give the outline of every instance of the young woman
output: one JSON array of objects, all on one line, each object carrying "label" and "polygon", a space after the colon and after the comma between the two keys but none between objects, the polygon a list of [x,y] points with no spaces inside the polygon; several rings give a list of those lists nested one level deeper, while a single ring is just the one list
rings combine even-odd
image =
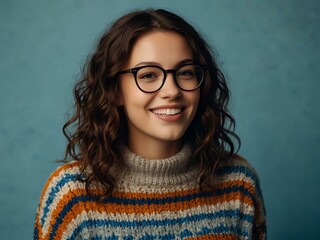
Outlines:
[{"label": "young woman", "polygon": [[233,139],[239,142],[237,135],[233,132],[234,120],[227,109],[229,93],[225,80],[208,46],[195,29],[179,16],[164,10],[148,10],[129,13],[116,21],[102,37],[85,70],[83,77],[75,87],[75,114],[64,126],[64,132],[69,141],[64,164],[51,175],[43,190],[35,222],[34,239],[265,239],[266,233],[265,212],[257,175],[247,161],[237,155]]}]

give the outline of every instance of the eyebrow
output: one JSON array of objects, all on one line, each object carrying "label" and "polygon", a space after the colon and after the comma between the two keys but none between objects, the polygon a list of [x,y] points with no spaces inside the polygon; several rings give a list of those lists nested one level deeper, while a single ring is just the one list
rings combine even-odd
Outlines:
[{"label": "eyebrow", "polygon": [[[152,65],[161,66],[161,64],[157,62],[149,61],[143,61],[145,62],[140,62],[133,67],[136,67],[148,65]],[[189,63],[193,63],[195,61],[191,59],[185,59],[180,61],[174,66],[176,67],[183,64]]]}]

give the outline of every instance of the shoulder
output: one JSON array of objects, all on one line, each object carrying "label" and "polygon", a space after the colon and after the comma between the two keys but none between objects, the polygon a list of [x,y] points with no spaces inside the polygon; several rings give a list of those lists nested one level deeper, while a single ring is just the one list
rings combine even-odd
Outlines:
[{"label": "shoulder", "polygon": [[45,217],[49,210],[54,208],[58,205],[65,201],[69,198],[70,200],[70,194],[74,194],[75,191],[80,191],[85,189],[85,184],[80,180],[81,174],[81,170],[78,162],[70,162],[58,167],[49,177],[43,189],[41,194],[39,207],[38,209],[40,216]]},{"label": "shoulder", "polygon": [[41,198],[47,198],[50,196],[52,198],[53,195],[60,194],[69,190],[75,187],[81,187],[81,183],[80,179],[81,175],[81,171],[80,166],[78,162],[72,161],[74,162],[67,163],[59,167],[51,173],[43,189],[43,192]]},{"label": "shoulder", "polygon": [[52,172],[48,179],[44,188],[44,191],[50,189],[57,187],[60,188],[67,184],[69,185],[78,181],[81,175],[81,172],[80,167],[78,162],[72,161],[74,162],[67,163],[63,165],[58,167],[57,169]]},{"label": "shoulder", "polygon": [[230,177],[235,176],[241,175],[254,179],[252,180],[257,179],[258,175],[255,169],[246,159],[239,155],[236,155],[236,156],[229,160],[224,162],[222,162],[218,165],[217,170],[217,171],[219,175],[225,175]]},{"label": "shoulder", "polygon": [[251,189],[251,191],[256,191],[260,192],[260,183],[258,175],[254,167],[244,158],[238,155],[236,155],[233,159],[223,162],[218,165],[216,174],[218,183],[227,183],[225,182],[231,183],[235,186],[236,185],[243,187],[245,186]]}]

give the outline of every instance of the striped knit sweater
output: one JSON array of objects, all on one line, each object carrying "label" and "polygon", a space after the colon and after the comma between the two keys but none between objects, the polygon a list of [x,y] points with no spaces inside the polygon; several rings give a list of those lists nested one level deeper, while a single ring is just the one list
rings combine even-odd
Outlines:
[{"label": "striped knit sweater", "polygon": [[[243,159],[238,158],[218,167],[214,190],[200,191],[196,176],[198,172],[188,161],[192,152],[190,147],[184,146],[182,150],[176,155],[166,159],[155,160],[145,159],[125,149],[124,154],[125,165],[118,175],[117,185],[111,196],[102,203],[97,201],[86,193],[85,184],[78,180],[80,170],[77,162],[66,164],[60,167],[51,175],[46,184],[41,197],[36,218],[34,233],[34,239],[155,239],[265,239],[266,227],[264,207],[257,176],[253,168]],[[97,196],[102,193],[98,186],[94,191]]]}]

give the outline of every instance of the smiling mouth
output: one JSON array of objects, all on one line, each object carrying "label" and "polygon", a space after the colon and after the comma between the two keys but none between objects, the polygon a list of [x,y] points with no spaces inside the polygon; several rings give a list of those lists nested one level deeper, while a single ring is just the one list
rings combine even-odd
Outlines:
[{"label": "smiling mouth", "polygon": [[185,109],[181,108],[171,108],[169,109],[155,109],[151,110],[154,114],[159,115],[176,115],[180,113]]}]

